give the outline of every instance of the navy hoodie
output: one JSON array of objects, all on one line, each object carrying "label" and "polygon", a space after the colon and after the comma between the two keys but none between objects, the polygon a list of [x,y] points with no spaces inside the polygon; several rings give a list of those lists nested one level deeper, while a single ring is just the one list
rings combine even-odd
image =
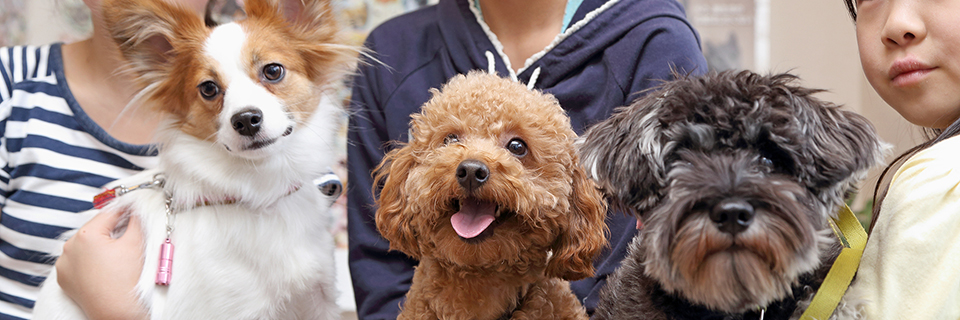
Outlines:
[{"label": "navy hoodie", "polygon": [[[535,72],[534,87],[555,96],[570,117],[575,131],[580,134],[590,125],[607,118],[616,107],[627,104],[642,95],[643,91],[671,77],[672,68],[684,73],[703,74],[707,69],[696,33],[686,20],[681,5],[674,0],[583,0],[565,33],[534,62],[514,75],[475,15],[468,0],[441,0],[438,4],[388,20],[371,32],[365,44],[376,60],[360,66],[352,84],[353,89],[348,137],[348,220],[350,269],[360,319],[395,319],[412,279],[416,262],[398,251],[389,251],[389,243],[379,235],[374,222],[375,205],[371,189],[372,181],[371,173],[390,147],[389,140],[406,141],[410,118],[431,96],[428,89],[439,88],[453,76],[473,70],[489,70],[491,59],[498,74],[528,84]],[[596,277],[571,282],[571,288],[591,313],[596,305],[600,288],[625,256],[627,245],[636,233],[636,220],[621,213],[609,212],[607,218],[610,245],[595,262]],[[515,67],[524,61],[513,61]]]}]

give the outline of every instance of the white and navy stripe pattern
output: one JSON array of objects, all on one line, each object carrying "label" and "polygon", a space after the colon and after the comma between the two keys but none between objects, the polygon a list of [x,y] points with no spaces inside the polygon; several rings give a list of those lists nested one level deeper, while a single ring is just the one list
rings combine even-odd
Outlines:
[{"label": "white and navy stripe pattern", "polygon": [[59,44],[36,46],[0,47],[0,183],[0,299],[0,319],[29,319],[39,285],[51,269],[53,261],[48,255],[63,244],[57,237],[63,232],[80,227],[86,220],[76,213],[92,208],[91,198],[101,191],[104,184],[155,165],[156,159],[153,146],[128,144],[115,139],[88,117],[75,100],[66,83]]}]

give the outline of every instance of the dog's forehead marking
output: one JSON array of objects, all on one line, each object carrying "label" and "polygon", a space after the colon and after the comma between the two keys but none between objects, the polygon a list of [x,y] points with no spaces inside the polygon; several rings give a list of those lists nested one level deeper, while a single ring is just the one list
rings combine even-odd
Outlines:
[{"label": "dog's forehead marking", "polygon": [[234,80],[240,77],[245,77],[243,73],[246,69],[241,58],[243,54],[243,49],[246,44],[246,34],[239,24],[231,22],[214,28],[207,40],[204,46],[204,53],[220,65],[214,67],[225,82],[224,85],[227,85]]},{"label": "dog's forehead marking", "polygon": [[204,53],[218,65],[212,67],[220,77],[224,98],[222,117],[228,118],[237,110],[251,106],[279,105],[279,99],[260,84],[259,79],[253,78],[259,76],[259,72],[252,72],[252,68],[256,67],[254,59],[258,59],[250,50],[247,33],[241,25],[231,22],[217,27],[212,31],[204,46]]}]

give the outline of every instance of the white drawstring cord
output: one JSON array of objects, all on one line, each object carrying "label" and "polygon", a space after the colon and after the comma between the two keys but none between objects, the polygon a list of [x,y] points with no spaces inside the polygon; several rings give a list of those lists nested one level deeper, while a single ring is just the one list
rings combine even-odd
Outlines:
[{"label": "white drawstring cord", "polygon": [[493,53],[489,51],[485,51],[485,55],[487,59],[488,65],[488,73],[490,74],[494,74],[496,73],[495,66],[495,61]]},{"label": "white drawstring cord", "polygon": [[530,90],[533,90],[537,80],[540,74],[541,68],[537,67],[532,73],[530,78],[527,84],[527,88]]}]

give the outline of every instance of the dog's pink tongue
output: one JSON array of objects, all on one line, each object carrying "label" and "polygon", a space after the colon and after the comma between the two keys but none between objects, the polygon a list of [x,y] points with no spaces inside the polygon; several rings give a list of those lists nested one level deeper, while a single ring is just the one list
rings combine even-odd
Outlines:
[{"label": "dog's pink tongue", "polygon": [[495,214],[496,206],[493,202],[481,201],[472,198],[461,201],[461,210],[451,217],[451,223],[457,234],[464,238],[474,238],[483,232],[495,219]]}]

